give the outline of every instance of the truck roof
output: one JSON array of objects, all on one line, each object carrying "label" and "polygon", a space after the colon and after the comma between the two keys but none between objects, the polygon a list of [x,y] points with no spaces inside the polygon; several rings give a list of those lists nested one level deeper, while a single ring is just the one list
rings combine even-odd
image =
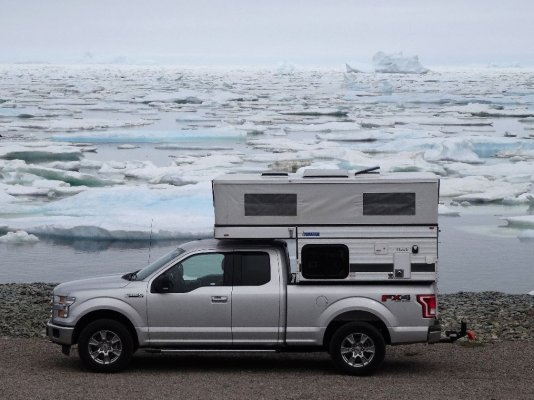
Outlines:
[{"label": "truck roof", "polygon": [[252,248],[256,249],[259,247],[285,247],[285,242],[279,240],[267,239],[252,240],[250,239],[245,240],[227,239],[222,240],[214,239],[198,239],[200,240],[191,241],[180,245],[179,247],[187,251],[204,250],[227,250],[238,247],[241,249]]}]

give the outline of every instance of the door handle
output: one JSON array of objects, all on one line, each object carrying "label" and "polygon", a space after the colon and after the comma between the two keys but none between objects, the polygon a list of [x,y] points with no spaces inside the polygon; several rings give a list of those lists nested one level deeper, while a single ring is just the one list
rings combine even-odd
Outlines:
[{"label": "door handle", "polygon": [[228,297],[226,296],[212,296],[211,298],[211,302],[214,303],[227,303],[228,301]]}]

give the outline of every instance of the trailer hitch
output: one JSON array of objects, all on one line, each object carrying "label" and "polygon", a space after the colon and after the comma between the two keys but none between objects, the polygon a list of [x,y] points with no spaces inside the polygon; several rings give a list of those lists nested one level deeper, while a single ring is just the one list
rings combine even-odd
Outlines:
[{"label": "trailer hitch", "polygon": [[468,335],[467,328],[467,324],[466,322],[462,320],[461,323],[460,331],[449,330],[445,332],[446,337],[441,338],[439,342],[442,343],[452,343],[459,339]]}]

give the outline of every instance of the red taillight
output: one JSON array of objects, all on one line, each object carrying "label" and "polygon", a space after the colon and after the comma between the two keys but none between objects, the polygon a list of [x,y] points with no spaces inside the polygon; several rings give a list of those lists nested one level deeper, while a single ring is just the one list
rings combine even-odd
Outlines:
[{"label": "red taillight", "polygon": [[430,294],[426,295],[417,295],[417,302],[422,305],[422,314],[423,318],[435,318],[436,316],[436,296],[433,294]]}]

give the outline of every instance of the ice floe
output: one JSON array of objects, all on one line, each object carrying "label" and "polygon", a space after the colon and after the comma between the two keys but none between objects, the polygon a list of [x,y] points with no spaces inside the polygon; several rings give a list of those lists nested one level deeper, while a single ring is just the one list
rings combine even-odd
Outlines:
[{"label": "ice floe", "polygon": [[518,216],[502,217],[503,220],[507,221],[508,225],[508,226],[516,228],[530,229],[534,229],[534,215],[524,215],[522,216]]},{"label": "ice floe", "polygon": [[438,215],[443,216],[459,216],[460,214],[461,213],[457,210],[454,210],[442,204],[439,204],[438,207]]},{"label": "ice floe", "polygon": [[47,143],[43,143],[38,146],[34,144],[6,143],[0,143],[0,159],[15,160],[15,159],[36,162],[58,160],[79,160],[82,156],[82,151],[79,147],[64,145],[52,145]]},{"label": "ice floe", "polygon": [[244,138],[247,133],[230,127],[216,127],[218,128],[190,129],[178,129],[165,131],[153,130],[142,131],[134,130],[109,131],[105,132],[94,132],[90,134],[72,133],[74,134],[58,134],[51,137],[58,141],[84,141],[94,143],[149,143],[167,141],[193,141],[198,140],[202,141],[214,139],[227,139]]}]

